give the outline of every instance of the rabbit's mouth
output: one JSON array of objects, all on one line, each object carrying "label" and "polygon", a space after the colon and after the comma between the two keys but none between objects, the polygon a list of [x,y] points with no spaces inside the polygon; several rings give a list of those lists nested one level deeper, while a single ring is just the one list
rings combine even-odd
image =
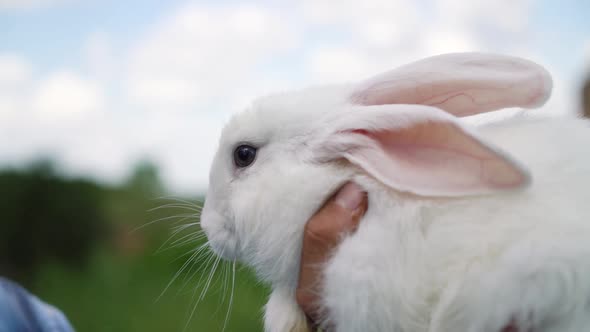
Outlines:
[{"label": "rabbit's mouth", "polygon": [[233,261],[238,259],[238,245],[237,236],[234,228],[230,227],[223,216],[209,209],[204,208],[201,217],[201,226],[207,237],[209,246],[214,253],[224,259]]},{"label": "rabbit's mouth", "polygon": [[236,237],[228,232],[219,232],[213,236],[207,235],[209,241],[209,245],[213,252],[217,255],[226,260],[233,261],[238,259],[238,250],[236,250],[237,244]]}]

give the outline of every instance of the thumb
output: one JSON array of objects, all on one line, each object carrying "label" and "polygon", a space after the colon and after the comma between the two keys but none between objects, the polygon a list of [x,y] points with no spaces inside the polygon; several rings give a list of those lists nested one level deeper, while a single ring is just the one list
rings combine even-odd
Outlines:
[{"label": "thumb", "polygon": [[304,253],[309,253],[316,250],[333,249],[340,241],[343,233],[354,232],[358,226],[359,222],[367,207],[367,203],[366,194],[360,186],[353,182],[349,182],[342,187],[308,222],[305,227],[304,234]]},{"label": "thumb", "polygon": [[367,208],[367,199],[366,194],[360,186],[351,182],[344,185],[308,222],[305,227],[302,249],[299,280],[296,295],[298,304],[312,321],[317,321],[317,303],[319,299],[322,267],[342,239],[343,234],[355,231]]}]

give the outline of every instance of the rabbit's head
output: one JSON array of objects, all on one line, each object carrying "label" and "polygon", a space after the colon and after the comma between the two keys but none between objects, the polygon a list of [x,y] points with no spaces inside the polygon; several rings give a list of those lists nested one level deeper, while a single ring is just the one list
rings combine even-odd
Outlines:
[{"label": "rabbit's head", "polygon": [[484,194],[521,188],[528,184],[529,176],[525,169],[509,157],[480,139],[460,123],[456,116],[467,116],[507,107],[535,107],[545,102],[550,93],[551,81],[549,74],[535,63],[513,57],[474,53],[463,53],[437,56],[413,63],[375,77],[357,85],[315,88],[261,98],[245,111],[235,116],[224,129],[211,170],[209,189],[202,215],[201,224],[214,251],[225,258],[239,260],[256,268],[262,278],[271,282],[296,283],[299,251],[303,227],[311,216],[339,186],[357,174],[363,174],[396,191],[427,197],[452,197]]}]

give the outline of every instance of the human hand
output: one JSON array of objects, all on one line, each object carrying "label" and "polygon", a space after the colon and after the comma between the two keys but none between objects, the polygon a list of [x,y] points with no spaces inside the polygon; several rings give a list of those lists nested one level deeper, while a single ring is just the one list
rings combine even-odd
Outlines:
[{"label": "human hand", "polygon": [[308,222],[305,227],[300,268],[299,281],[296,293],[297,302],[308,318],[313,330],[317,329],[320,322],[320,315],[318,306],[319,300],[323,265],[328,261],[329,257],[342,240],[344,235],[355,231],[368,206],[366,194],[359,185],[349,182],[342,187]]}]

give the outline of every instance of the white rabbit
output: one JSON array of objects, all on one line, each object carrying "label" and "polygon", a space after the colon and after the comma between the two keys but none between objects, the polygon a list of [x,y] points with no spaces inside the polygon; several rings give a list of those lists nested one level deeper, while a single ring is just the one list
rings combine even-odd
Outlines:
[{"label": "white rabbit", "polygon": [[543,119],[518,116],[492,124],[469,128],[459,117],[510,107],[535,107],[544,103],[552,90],[549,73],[534,63],[513,57],[475,53],[460,53],[433,57],[401,67],[357,85],[316,88],[264,97],[233,118],[225,128],[210,172],[210,185],[201,221],[213,251],[227,259],[241,261],[255,268],[260,278],[273,286],[265,314],[266,332],[307,331],[306,319],[295,302],[302,234],[306,222],[334,191],[348,181],[355,181],[368,192],[369,208],[355,234],[346,237],[325,267],[321,308],[337,331],[364,331],[499,332],[510,326],[520,332],[590,331],[590,209],[589,205],[590,171],[590,129],[585,121],[575,118]]}]

